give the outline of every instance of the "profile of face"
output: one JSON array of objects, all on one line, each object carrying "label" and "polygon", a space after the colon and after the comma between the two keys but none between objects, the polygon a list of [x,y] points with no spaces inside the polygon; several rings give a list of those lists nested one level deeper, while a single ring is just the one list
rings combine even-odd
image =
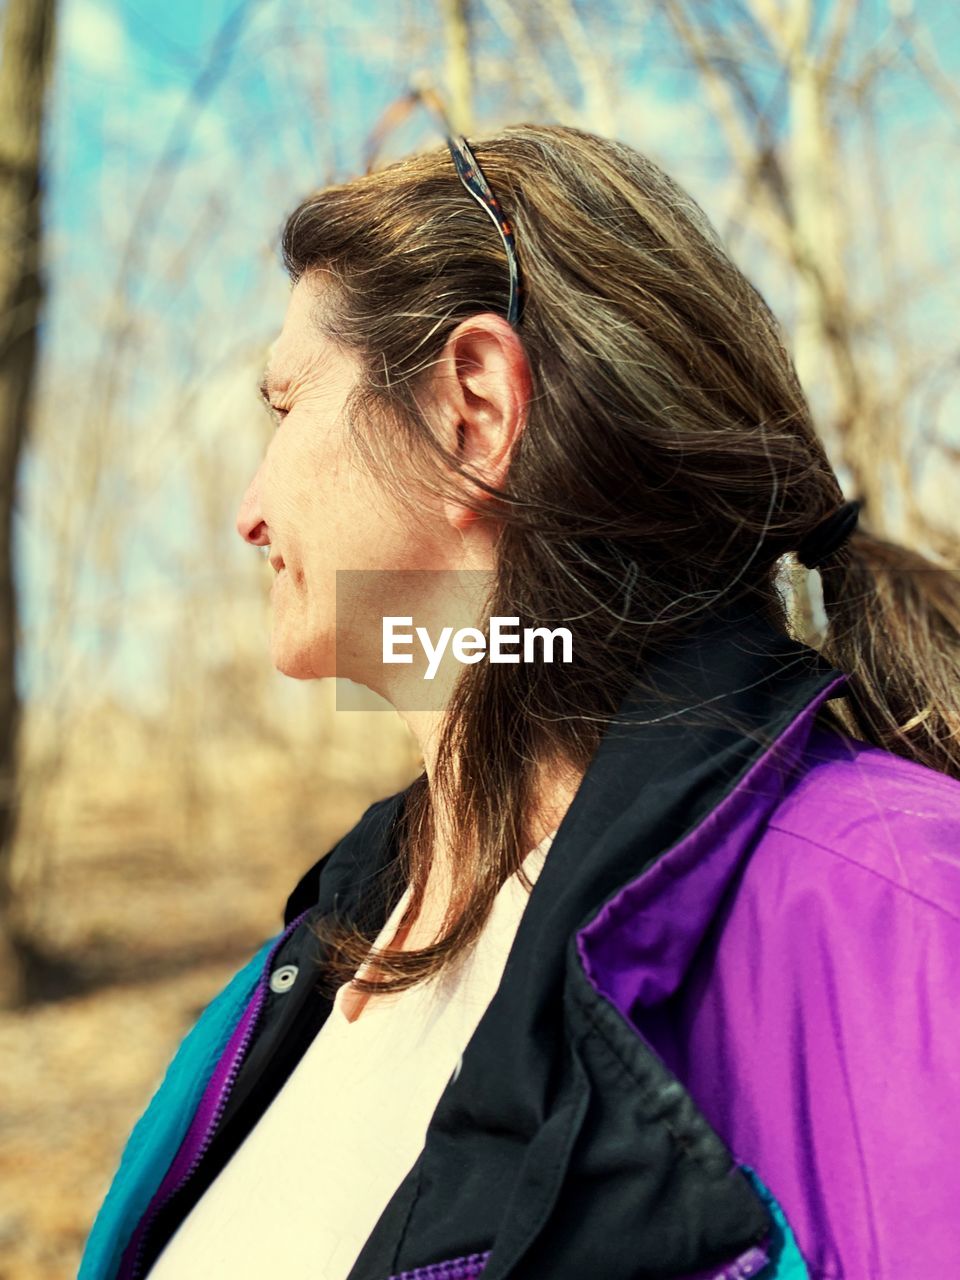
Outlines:
[{"label": "profile of face", "polygon": [[[367,685],[388,697],[382,661],[383,580],[403,580],[404,571],[492,568],[496,530],[466,508],[425,494],[415,519],[385,484],[356,459],[343,409],[360,371],[356,356],[320,333],[315,318],[322,276],[304,276],[293,287],[281,332],[272,347],[263,389],[274,412],[274,432],[239,507],[237,531],[251,545],[268,548],[273,573],[271,659],[278,670],[299,680],[338,675]],[[437,366],[435,385],[442,390],[430,405],[445,444],[456,449],[485,476],[502,477],[526,388],[526,363],[515,335],[496,315],[458,326]],[[432,583],[445,575],[413,573],[406,600],[425,616],[438,611],[438,601],[410,599],[409,591],[429,596]],[[369,571],[339,576],[337,570]]]}]

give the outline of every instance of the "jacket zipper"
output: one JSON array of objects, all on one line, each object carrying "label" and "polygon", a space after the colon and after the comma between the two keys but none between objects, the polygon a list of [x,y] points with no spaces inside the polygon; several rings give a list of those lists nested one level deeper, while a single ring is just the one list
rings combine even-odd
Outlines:
[{"label": "jacket zipper", "polygon": [[[712,1269],[708,1272],[701,1272],[699,1276],[711,1280],[749,1280],[753,1277],[759,1276],[760,1272],[768,1266],[771,1260],[770,1243],[768,1237],[717,1270]],[[690,1279],[697,1280],[697,1276]]]},{"label": "jacket zipper", "polygon": [[[165,1175],[128,1243],[121,1260],[117,1280],[140,1280],[146,1243],[153,1224],[162,1208],[179,1192],[201,1164],[221,1118],[231,1091],[251,1043],[265,1002],[269,976],[276,954],[303,920],[315,907],[309,907],[287,926],[267,955],[257,986],[230,1039],[236,1035],[239,1027],[243,1029],[219,1083],[215,1083],[230,1050],[230,1040],[216,1064],[185,1136]],[[185,1156],[193,1144],[195,1148],[192,1157]]]}]

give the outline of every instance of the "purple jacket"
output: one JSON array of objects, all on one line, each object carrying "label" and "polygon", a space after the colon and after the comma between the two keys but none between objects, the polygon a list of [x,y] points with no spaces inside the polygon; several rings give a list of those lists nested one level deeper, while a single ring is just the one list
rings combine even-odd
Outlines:
[{"label": "purple jacket", "polygon": [[[756,833],[749,775],[690,840],[668,854],[608,908],[630,921],[584,954],[591,971],[678,1077],[738,1159],[757,1170],[786,1213],[812,1276],[853,1280],[960,1276],[960,783],[882,750],[814,727],[805,746],[803,776]],[[798,736],[810,727],[807,715],[793,727]]]},{"label": "purple jacket", "polygon": [[[431,1120],[424,1149],[381,1216],[349,1280],[635,1280],[639,1277],[885,1280],[960,1276],[960,1040],[952,976],[960,967],[960,782],[831,731],[818,715],[825,701],[842,693],[846,678],[751,614],[735,611],[716,616],[650,666],[603,741],[560,827],[524,913],[500,984]],[[286,904],[284,933],[269,942],[199,1019],[134,1133],[88,1242],[80,1280],[140,1277],[281,1086],[330,1008],[311,990],[308,923],[318,914],[343,911],[376,932],[397,896],[366,916],[371,879],[390,867],[404,791],[371,807],[352,831],[302,877]],[[268,991],[269,973],[288,965],[299,977],[283,994]]]}]

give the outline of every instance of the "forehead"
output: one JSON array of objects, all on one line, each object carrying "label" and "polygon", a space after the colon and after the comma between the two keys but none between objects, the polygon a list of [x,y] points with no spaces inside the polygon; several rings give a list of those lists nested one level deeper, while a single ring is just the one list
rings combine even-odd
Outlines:
[{"label": "forehead", "polygon": [[322,296],[315,282],[301,276],[291,293],[281,331],[270,345],[263,384],[269,390],[279,390],[333,357],[334,347],[318,327],[317,320],[322,305]]}]

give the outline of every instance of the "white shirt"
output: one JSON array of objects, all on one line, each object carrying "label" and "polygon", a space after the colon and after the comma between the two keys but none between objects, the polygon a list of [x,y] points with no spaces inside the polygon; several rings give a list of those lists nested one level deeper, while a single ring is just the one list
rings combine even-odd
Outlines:
[{"label": "white shirt", "polygon": [[[186,1280],[201,1276],[256,1280],[280,1272],[288,1279],[345,1280],[386,1205],[424,1147],[426,1129],[439,1100],[498,985],[529,894],[514,876],[503,884],[480,937],[448,973],[391,996],[374,996],[351,1023],[340,1008],[347,985],[340,987],[326,1021],[257,1124],[181,1224],[149,1272],[149,1280]],[[412,892],[409,885],[374,943],[384,948],[393,937]],[[522,866],[532,883],[538,877],[555,831],[528,854]]]}]

